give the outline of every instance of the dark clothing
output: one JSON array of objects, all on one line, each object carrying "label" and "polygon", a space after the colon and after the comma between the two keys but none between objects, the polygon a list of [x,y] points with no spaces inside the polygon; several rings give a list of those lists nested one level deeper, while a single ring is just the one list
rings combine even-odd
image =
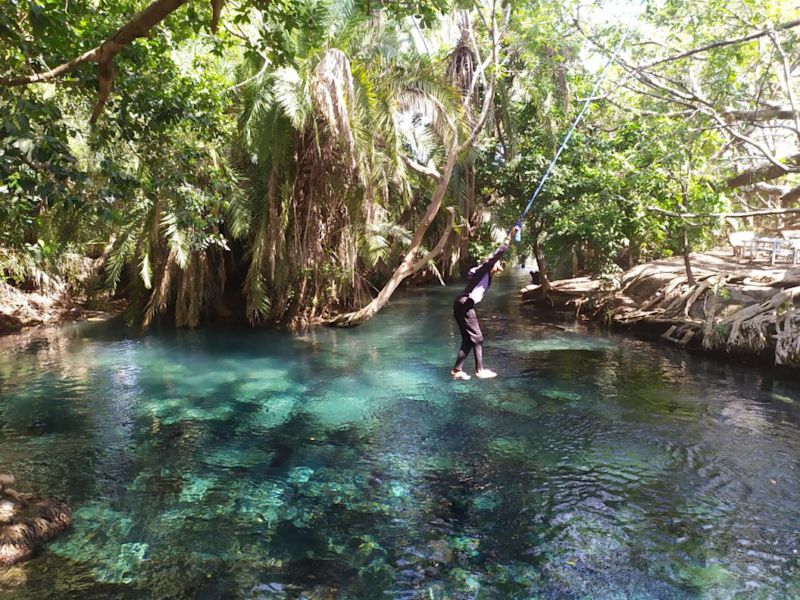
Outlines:
[{"label": "dark clothing", "polygon": [[453,308],[453,313],[461,334],[461,345],[455,365],[453,370],[460,370],[470,352],[474,349],[476,371],[483,369],[482,358],[482,345],[483,337],[474,308],[475,304],[473,300],[466,295],[462,294],[456,298]]},{"label": "dark clothing", "polygon": [[460,371],[470,351],[474,351],[476,371],[483,371],[483,361],[482,348],[483,336],[474,307],[482,299],[485,292],[491,284],[491,270],[500,258],[507,250],[507,246],[503,244],[483,263],[469,271],[467,283],[463,293],[456,298],[453,307],[453,315],[458,325],[462,341],[453,371]]},{"label": "dark clothing", "polygon": [[483,341],[483,337],[474,308],[475,305],[472,299],[465,295],[460,295],[455,300],[453,308],[454,317],[458,325],[463,340],[468,340],[474,344],[479,343]]},{"label": "dark clothing", "polygon": [[[508,246],[503,244],[487,259],[480,265],[469,270],[467,281],[463,294],[472,296],[475,289],[481,287],[482,279],[486,278],[483,292],[485,292],[491,284],[491,272],[493,267],[507,250]],[[473,297],[477,304],[482,299],[483,293],[480,293],[478,298]]]}]

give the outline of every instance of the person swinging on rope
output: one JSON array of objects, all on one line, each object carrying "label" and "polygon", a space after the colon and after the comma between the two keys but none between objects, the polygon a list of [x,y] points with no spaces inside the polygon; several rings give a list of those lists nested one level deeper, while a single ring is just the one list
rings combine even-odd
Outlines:
[{"label": "person swinging on rope", "polygon": [[482,334],[474,307],[481,301],[491,284],[492,276],[502,270],[502,264],[498,261],[506,251],[512,238],[519,230],[519,226],[515,225],[498,249],[480,265],[469,270],[466,288],[455,300],[453,310],[454,317],[458,325],[462,341],[455,364],[451,371],[452,378],[459,380],[468,380],[472,377],[461,369],[470,351],[474,351],[474,355],[476,371],[475,375],[480,379],[486,379],[496,377],[497,373],[484,367],[483,361]]},{"label": "person swinging on rope", "polygon": [[482,343],[483,338],[474,308],[475,304],[479,303],[491,283],[491,275],[500,269],[498,265],[499,258],[507,250],[510,239],[520,230],[521,225],[537,197],[542,190],[559,157],[567,145],[574,131],[586,112],[593,98],[597,97],[597,93],[609,67],[615,60],[632,29],[631,27],[624,33],[612,55],[596,79],[591,92],[587,97],[582,108],[568,130],[554,157],[545,171],[519,219],[502,245],[481,265],[470,270],[467,285],[463,293],[456,298],[454,305],[454,315],[462,337],[462,344],[451,374],[455,379],[467,380],[471,378],[462,370],[463,364],[470,351],[475,350],[476,376],[482,379],[495,377],[496,373],[483,367]]}]

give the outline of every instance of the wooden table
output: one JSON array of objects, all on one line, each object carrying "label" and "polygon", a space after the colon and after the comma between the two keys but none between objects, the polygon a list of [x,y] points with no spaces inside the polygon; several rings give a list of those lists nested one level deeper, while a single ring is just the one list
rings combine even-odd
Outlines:
[{"label": "wooden table", "polygon": [[775,264],[778,257],[782,256],[791,257],[792,263],[797,264],[800,253],[800,245],[786,240],[782,238],[770,237],[757,237],[752,240],[750,247],[751,260],[757,260],[760,252],[769,255],[771,265]]}]

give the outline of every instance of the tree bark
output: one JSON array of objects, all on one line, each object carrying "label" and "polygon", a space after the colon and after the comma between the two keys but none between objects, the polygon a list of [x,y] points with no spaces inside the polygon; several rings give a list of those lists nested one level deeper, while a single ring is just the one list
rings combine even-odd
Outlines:
[{"label": "tree bark", "polygon": [[782,194],[779,199],[781,206],[785,206],[790,203],[800,199],[800,184]]},{"label": "tree bark", "polygon": [[728,110],[721,113],[724,118],[736,121],[748,121],[753,122],[758,121],[781,120],[792,120],[796,117],[798,113],[790,107],[769,107],[752,110]]},{"label": "tree bark", "polygon": [[695,281],[692,270],[690,258],[690,249],[688,239],[688,229],[684,226],[683,233],[683,255],[687,280],[689,286],[695,286]]},{"label": "tree bark", "polygon": [[[343,327],[354,327],[362,324],[377,314],[389,300],[394,292],[405,279],[421,270],[442,253],[453,229],[454,211],[450,210],[450,218],[445,231],[434,248],[423,257],[415,260],[418,251],[421,245],[423,235],[430,225],[438,210],[438,206],[433,210],[437,202],[435,193],[434,198],[429,205],[423,220],[418,228],[411,246],[400,265],[375,298],[360,310],[335,317],[327,321],[328,324]],[[440,205],[441,200],[447,187],[445,182],[441,196],[437,199]],[[452,171],[452,164],[444,169],[448,176]]]},{"label": "tree bark", "polygon": [[578,256],[577,251],[575,246],[573,246],[571,252],[571,274],[573,278],[577,277],[579,271]]},{"label": "tree bark", "polygon": [[537,262],[537,266],[539,270],[539,279],[542,289],[545,293],[551,290],[552,286],[547,275],[546,263],[541,251],[538,241],[539,231],[534,233],[532,247],[534,256]]},{"label": "tree bark", "polygon": [[732,189],[778,178],[791,172],[800,172],[800,153],[784,158],[783,160],[784,168],[771,164],[762,165],[746,170],[727,180],[726,185]]}]

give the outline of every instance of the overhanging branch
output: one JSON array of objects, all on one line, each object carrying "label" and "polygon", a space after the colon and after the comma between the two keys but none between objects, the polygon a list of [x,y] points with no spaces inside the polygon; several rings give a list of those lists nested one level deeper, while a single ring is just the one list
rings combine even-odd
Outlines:
[{"label": "overhanging branch", "polygon": [[769,107],[750,110],[737,110],[735,109],[727,110],[721,113],[724,118],[735,121],[749,121],[753,122],[758,121],[781,120],[792,120],[796,117],[798,113],[790,107]]},{"label": "overhanging branch", "polygon": [[433,178],[434,179],[438,179],[441,175],[438,170],[434,167],[425,166],[404,155],[402,158],[404,163],[410,168],[415,171],[419,173]]},{"label": "overhanging branch", "polygon": [[793,202],[800,199],[800,184],[782,194],[779,199],[780,203],[785,205],[790,202]]},{"label": "overhanging branch", "polygon": [[785,168],[780,168],[772,164],[767,164],[752,168],[742,172],[730,178],[726,181],[726,185],[731,189],[749,185],[753,185],[758,182],[768,181],[776,179],[784,175],[788,172],[800,172],[800,153],[799,153],[781,160]]},{"label": "overhanging branch", "polygon": [[742,37],[716,41],[687,51],[635,67],[636,69],[641,70],[649,69],[655,66],[689,57],[696,54],[723,47],[757,39],[768,35],[773,31],[781,31],[791,29],[800,26],[800,18],[762,30]]},{"label": "overhanging branch", "polygon": [[[116,69],[113,63],[114,57],[126,46],[136,39],[147,36],[149,32],[168,16],[190,0],[156,0],[119,29],[115,34],[99,45],[73,59],[47,71],[24,76],[8,77],[0,77],[0,85],[9,86],[19,86],[52,81],[70,72],[87,63],[97,63],[99,90],[98,101],[92,113],[91,122],[95,122],[109,98]],[[212,10],[211,29],[216,31],[224,0],[211,0]]]},{"label": "overhanging branch", "polygon": [[758,216],[773,215],[796,214],[800,213],[800,208],[790,209],[767,209],[743,212],[711,213],[700,214],[696,213],[682,213],[667,210],[656,207],[648,206],[646,210],[667,216],[686,219],[711,218],[744,218]]},{"label": "overhanging branch", "polygon": [[45,72],[11,78],[0,78],[0,85],[11,86],[17,86],[49,81],[61,76],[88,62],[102,63],[111,60],[125,46],[139,37],[143,37],[157,24],[189,0],[156,0],[135,16],[112,36],[96,47],[71,60]]}]

